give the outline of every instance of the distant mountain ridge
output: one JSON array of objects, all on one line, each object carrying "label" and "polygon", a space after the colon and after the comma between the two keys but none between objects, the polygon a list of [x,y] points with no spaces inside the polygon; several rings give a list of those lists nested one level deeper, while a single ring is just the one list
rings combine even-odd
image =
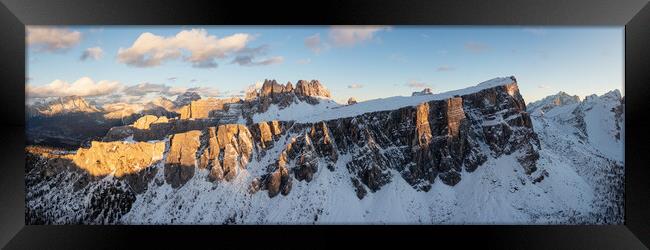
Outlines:
[{"label": "distant mountain ridge", "polygon": [[64,97],[60,97],[50,101],[44,103],[40,102],[30,106],[29,107],[28,111],[31,116],[41,115],[46,116],[61,115],[59,114],[74,113],[78,112],[81,113],[90,113],[101,112],[98,108],[88,103],[83,97],[77,96],[68,96]]}]

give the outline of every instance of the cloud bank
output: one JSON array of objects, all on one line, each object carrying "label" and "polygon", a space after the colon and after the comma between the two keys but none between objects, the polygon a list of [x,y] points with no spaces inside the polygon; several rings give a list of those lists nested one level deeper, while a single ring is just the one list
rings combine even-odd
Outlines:
[{"label": "cloud bank", "polygon": [[204,68],[212,68],[217,67],[216,59],[222,59],[247,48],[248,43],[253,40],[253,36],[249,34],[239,33],[220,38],[213,35],[209,35],[205,29],[194,29],[190,30],[184,30],[173,36],[167,37],[159,36],[148,32],[141,34],[129,48],[119,48],[117,58],[119,62],[132,66],[139,67],[151,67],[160,65],[167,61],[181,58],[184,61],[190,63],[193,67]]},{"label": "cloud bank", "polygon": [[35,86],[27,85],[26,88],[27,96],[31,98],[49,97],[78,96],[88,97],[106,95],[120,91],[124,87],[121,83],[117,81],[102,80],[97,82],[88,77],[83,77],[71,83],[63,80],[55,80],[48,84],[40,86]]},{"label": "cloud bank", "polygon": [[96,81],[88,77],[83,77],[71,83],[61,80],[56,80],[44,85],[38,86],[34,86],[30,84],[26,84],[26,94],[28,98],[37,98],[60,97],[70,96],[93,97],[106,97],[110,100],[140,99],[142,97],[152,94],[170,97],[189,91],[198,93],[203,97],[214,97],[218,96],[222,93],[216,88],[199,86],[191,87],[176,87],[160,84],[146,82],[134,85],[125,85],[117,81],[106,80]]},{"label": "cloud bank", "polygon": [[373,39],[375,34],[380,31],[389,29],[388,27],[382,26],[335,26],[330,29],[329,33],[329,37],[334,46],[343,47],[350,47]]},{"label": "cloud bank", "polygon": [[73,31],[66,28],[55,28],[40,26],[28,26],[26,30],[27,36],[26,40],[28,45],[34,47],[37,51],[48,52],[55,52],[64,51],[79,44],[82,37],[80,31]]}]

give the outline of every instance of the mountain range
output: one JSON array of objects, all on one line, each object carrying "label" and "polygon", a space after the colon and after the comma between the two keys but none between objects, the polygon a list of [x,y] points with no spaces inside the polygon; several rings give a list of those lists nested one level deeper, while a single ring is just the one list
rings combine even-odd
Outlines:
[{"label": "mountain range", "polygon": [[[345,105],[332,101],[330,92],[317,80],[282,84],[267,79],[261,88],[246,92],[245,98],[203,99],[196,93],[185,93],[173,101],[163,99],[137,107],[95,107],[79,97],[65,98],[28,107],[28,138],[26,176],[26,224],[33,224],[420,224],[623,224],[624,122],[624,99],[617,89],[600,96],[593,95],[582,99],[562,92],[528,104],[522,99],[515,76],[492,79],[467,88],[441,93],[424,90],[409,96],[397,96],[360,102],[352,101]],[[70,124],[70,116],[86,117],[87,123]],[[119,110],[128,115],[112,116]],[[93,131],[84,133],[80,126]]]}]

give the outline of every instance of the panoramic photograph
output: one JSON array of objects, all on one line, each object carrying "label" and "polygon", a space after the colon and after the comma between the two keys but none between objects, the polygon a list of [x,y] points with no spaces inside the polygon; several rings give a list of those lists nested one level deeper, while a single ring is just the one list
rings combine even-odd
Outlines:
[{"label": "panoramic photograph", "polygon": [[624,223],[624,99],[624,27],[478,26],[30,26],[26,26],[25,122],[25,221],[26,225],[53,224],[150,225],[294,224],[557,225],[619,225]]}]

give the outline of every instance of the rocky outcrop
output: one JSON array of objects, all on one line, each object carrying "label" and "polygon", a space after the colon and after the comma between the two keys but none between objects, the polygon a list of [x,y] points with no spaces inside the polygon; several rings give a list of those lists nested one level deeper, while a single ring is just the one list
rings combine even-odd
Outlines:
[{"label": "rocky outcrop", "polygon": [[298,81],[295,88],[290,81],[285,85],[277,83],[277,80],[266,80],[262,85],[259,91],[251,90],[246,93],[246,99],[242,102],[241,111],[243,117],[249,125],[253,123],[252,116],[256,113],[262,113],[267,111],[271,105],[276,105],[278,109],[283,109],[295,103],[304,102],[313,105],[319,104],[322,99],[330,98],[330,92],[317,80],[308,81],[302,80]]},{"label": "rocky outcrop", "polygon": [[222,165],[225,179],[228,181],[232,180],[237,174],[239,169],[247,168],[246,166],[250,160],[253,152],[253,141],[251,133],[246,126],[237,124],[229,124],[227,125],[221,125],[218,127],[217,136],[220,148],[224,150],[223,160]]},{"label": "rocky outcrop", "polygon": [[126,181],[131,191],[137,194],[144,192],[151,181],[157,172],[157,169],[152,166],[162,161],[165,148],[165,142],[139,142],[135,143],[119,142],[102,142],[92,141],[90,148],[81,148],[77,150],[76,154],[67,156],[76,167],[85,171],[89,177],[81,179],[74,186],[86,186],[91,179],[100,178],[109,175],[114,175],[116,179]]},{"label": "rocky outcrop", "polygon": [[103,176],[111,174],[117,177],[121,177],[130,174],[136,173],[163,159],[165,147],[165,142],[138,142],[134,143],[122,142],[103,142],[93,141],[90,148],[80,148],[72,157],[72,161],[78,166],[94,176]]},{"label": "rocky outcrop", "polygon": [[295,91],[296,95],[302,96],[319,97],[327,97],[327,98],[331,97],[330,92],[317,80],[312,80],[308,82],[304,80],[299,80],[296,85]]},{"label": "rocky outcrop", "polygon": [[421,91],[412,92],[412,96],[417,96],[428,95],[432,95],[433,93],[431,89],[429,88],[425,88]]},{"label": "rocky outcrop", "polygon": [[227,104],[239,102],[241,100],[238,98],[231,98],[223,99],[211,98],[207,98],[209,99],[204,99],[192,101],[189,105],[183,107],[179,110],[180,114],[180,119],[201,119],[212,118],[215,111],[220,111],[224,110],[224,106]]},{"label": "rocky outcrop", "polygon": [[275,141],[281,134],[283,130],[281,123],[277,121],[265,122],[260,122],[253,125],[253,137],[257,139],[256,143],[257,142],[260,149],[260,155],[263,156],[263,152],[268,148],[272,147]]},{"label": "rocky outcrop", "polygon": [[293,87],[290,81],[286,85],[278,84],[276,80],[265,80],[260,90],[259,95],[261,97],[271,97],[276,96],[283,93],[288,93],[293,92]]},{"label": "rocky outcrop", "polygon": [[261,140],[259,145],[264,145],[258,133],[255,137],[246,126],[238,124],[227,124],[216,127],[210,127],[204,130],[201,140],[201,145],[199,153],[199,168],[207,169],[211,172],[208,177],[210,181],[216,182],[222,180],[231,181],[236,177],[240,169],[245,169],[250,161],[255,150],[254,140]]},{"label": "rocky outcrop", "polygon": [[249,192],[254,193],[260,190],[268,190],[268,195],[271,199],[276,196],[280,193],[285,196],[289,194],[291,190],[292,186],[292,180],[286,167],[273,164],[274,165],[268,166],[276,169],[272,172],[264,175],[260,177],[254,179],[249,187]]},{"label": "rocky outcrop", "polygon": [[165,181],[174,188],[177,188],[183,185],[193,177],[194,175],[196,163],[197,153],[200,143],[199,137],[202,133],[199,131],[190,131],[188,132],[176,134],[171,137],[170,144],[170,148],[165,162],[164,171]]},{"label": "rocky outcrop", "polygon": [[149,129],[151,124],[160,123],[167,123],[170,121],[164,116],[159,117],[152,115],[145,115],[132,124],[131,126],[137,129],[146,130],[144,129]]},{"label": "rocky outcrop", "polygon": [[352,105],[357,103],[357,101],[354,97],[350,97],[347,102],[348,105]]},{"label": "rocky outcrop", "polygon": [[106,133],[102,140],[105,141],[114,141],[123,140],[129,137],[136,141],[141,141],[162,140],[166,138],[170,135],[187,132],[193,130],[201,130],[211,126],[215,126],[222,123],[222,119],[216,118],[218,119],[199,119],[195,120],[177,119],[170,119],[166,122],[158,122],[150,123],[148,129],[140,129],[130,125],[113,127]]}]

